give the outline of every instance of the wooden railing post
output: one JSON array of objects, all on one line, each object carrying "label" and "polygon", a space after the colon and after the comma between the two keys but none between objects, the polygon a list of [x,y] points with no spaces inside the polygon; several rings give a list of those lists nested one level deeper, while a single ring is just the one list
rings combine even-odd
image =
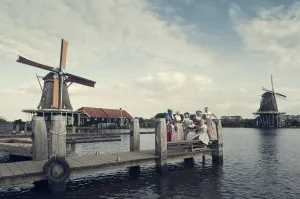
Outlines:
[{"label": "wooden railing post", "polygon": [[217,127],[217,148],[216,146],[217,151],[213,152],[212,158],[213,162],[219,163],[222,164],[223,162],[223,148],[222,131],[222,127],[221,120],[218,120]]},{"label": "wooden railing post", "polygon": [[140,132],[139,119],[134,119],[134,117],[131,121],[130,130],[130,151],[139,151],[140,149]]},{"label": "wooden railing post", "polygon": [[58,157],[66,157],[66,123],[65,116],[57,115],[56,115],[52,117],[52,121],[50,133],[50,157],[53,157],[51,156],[56,155]]},{"label": "wooden railing post", "polygon": [[160,172],[163,171],[167,163],[167,146],[166,121],[164,118],[158,118],[157,120],[156,118],[155,137],[155,155],[159,157],[156,160],[156,170]]},{"label": "wooden railing post", "polygon": [[46,124],[44,118],[45,117],[35,116],[32,119],[32,132],[33,140],[32,144],[33,154],[33,160],[38,161],[43,160],[47,160],[48,158],[48,142]]},{"label": "wooden railing post", "polygon": [[24,128],[24,133],[27,134],[28,132],[27,127],[27,123],[25,123]]}]

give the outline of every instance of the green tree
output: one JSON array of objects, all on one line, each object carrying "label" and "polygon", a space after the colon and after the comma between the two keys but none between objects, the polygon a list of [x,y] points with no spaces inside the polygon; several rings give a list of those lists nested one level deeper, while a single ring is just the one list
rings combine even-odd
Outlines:
[{"label": "green tree", "polygon": [[1,117],[0,118],[0,123],[6,123],[7,122],[5,118]]}]

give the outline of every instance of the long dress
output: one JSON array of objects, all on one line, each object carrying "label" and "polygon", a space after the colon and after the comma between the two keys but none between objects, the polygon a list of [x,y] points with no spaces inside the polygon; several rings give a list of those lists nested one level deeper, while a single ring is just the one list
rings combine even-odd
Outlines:
[{"label": "long dress", "polygon": [[183,125],[182,127],[181,118],[179,115],[175,115],[175,119],[174,117],[175,121],[176,133],[175,137],[176,136],[175,140],[177,141],[181,141],[184,140]]},{"label": "long dress", "polygon": [[189,130],[189,126],[190,128],[193,123],[193,121],[191,119],[187,118],[185,118],[183,122],[183,128],[184,136],[184,140],[187,140],[187,136],[190,131]]},{"label": "long dress", "polygon": [[207,127],[207,132],[210,140],[217,140],[216,124],[210,119],[206,119]]},{"label": "long dress", "polygon": [[208,145],[209,141],[209,137],[207,131],[207,126],[206,124],[202,124],[200,128],[199,136],[199,140],[203,142],[204,144]]},{"label": "long dress", "polygon": [[169,122],[167,124],[167,142],[175,141],[175,129],[173,123]]}]

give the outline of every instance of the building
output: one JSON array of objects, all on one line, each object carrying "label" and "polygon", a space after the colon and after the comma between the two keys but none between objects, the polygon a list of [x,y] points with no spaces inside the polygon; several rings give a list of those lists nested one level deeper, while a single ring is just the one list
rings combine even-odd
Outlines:
[{"label": "building", "polygon": [[[82,113],[80,116],[80,126],[90,126],[94,125],[97,126],[99,125],[103,127],[107,127],[113,125],[120,127],[123,126],[128,126],[130,122],[130,119],[134,118],[125,110],[119,109],[109,109],[101,108],[85,107],[81,107],[81,108],[76,111],[78,111]],[[75,119],[75,123],[77,123],[78,122],[76,116]]]}]

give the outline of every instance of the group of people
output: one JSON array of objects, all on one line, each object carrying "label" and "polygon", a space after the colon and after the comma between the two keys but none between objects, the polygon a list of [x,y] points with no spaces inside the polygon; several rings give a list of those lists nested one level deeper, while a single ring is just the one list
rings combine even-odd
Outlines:
[{"label": "group of people", "polygon": [[166,115],[167,129],[167,142],[174,142],[178,141],[198,139],[207,145],[211,140],[217,140],[216,124],[213,122],[212,117],[217,118],[215,115],[208,110],[206,106],[204,112],[200,111],[196,111],[196,116],[194,120],[190,119],[190,114],[187,112],[181,115],[179,111],[175,111],[175,114],[173,114],[173,110],[169,109]]}]

